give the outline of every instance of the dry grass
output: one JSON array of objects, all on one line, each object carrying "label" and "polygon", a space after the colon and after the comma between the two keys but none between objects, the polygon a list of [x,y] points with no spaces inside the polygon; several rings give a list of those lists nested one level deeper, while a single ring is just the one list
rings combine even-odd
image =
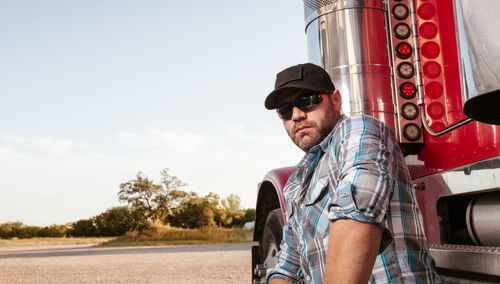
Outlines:
[{"label": "dry grass", "polygon": [[250,243],[253,239],[253,233],[252,229],[234,228],[229,229],[225,228],[212,228],[190,229],[184,229],[168,227],[159,227],[153,230],[145,232],[130,232],[125,235],[101,244],[101,246],[131,246],[154,245],[190,245],[213,244]]},{"label": "dry grass", "polygon": [[81,238],[67,237],[53,238],[45,237],[43,238],[37,238],[19,239],[13,238],[15,239],[0,239],[0,247],[28,246],[48,246],[53,245],[76,244],[95,244],[97,245],[114,239],[114,237],[95,237]]}]

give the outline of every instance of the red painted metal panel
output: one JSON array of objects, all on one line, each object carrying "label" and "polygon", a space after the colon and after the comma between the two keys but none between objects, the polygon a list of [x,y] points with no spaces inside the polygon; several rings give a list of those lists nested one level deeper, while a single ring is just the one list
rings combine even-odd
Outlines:
[{"label": "red painted metal panel", "polygon": [[[459,63],[455,30],[453,5],[452,0],[415,0],[416,16],[423,88],[424,110],[422,114],[433,131],[437,132],[466,118],[462,110],[461,87]],[[417,198],[424,220],[426,235],[429,241],[436,244],[440,244],[437,205],[438,199],[443,196],[450,195],[451,191],[438,173],[491,158],[500,155],[500,126],[490,125],[478,122],[472,122],[436,138],[424,130],[424,145],[418,155],[407,156],[407,160],[413,180],[425,183],[425,190],[416,192]]]},{"label": "red painted metal panel", "polygon": [[271,171],[264,177],[264,181],[268,181],[271,182],[276,190],[283,215],[285,222],[286,220],[285,212],[286,208],[286,202],[283,193],[284,186],[287,183],[289,176],[298,169],[295,167],[286,167],[282,168],[275,169]]},{"label": "red painted metal panel", "polygon": [[[415,0],[417,26],[420,33],[419,39],[420,57],[422,69],[422,79],[424,94],[424,115],[431,129],[435,131],[440,131],[446,127],[466,118],[462,110],[459,67],[456,36],[455,31],[453,5],[451,0]],[[425,144],[418,156],[417,164],[414,158],[408,161],[411,166],[411,173],[413,178],[418,178],[500,155],[500,126],[490,125],[478,122],[473,122],[439,137],[433,137],[424,131]],[[432,48],[433,44],[439,45],[439,50]],[[440,70],[439,75],[431,72]]]}]

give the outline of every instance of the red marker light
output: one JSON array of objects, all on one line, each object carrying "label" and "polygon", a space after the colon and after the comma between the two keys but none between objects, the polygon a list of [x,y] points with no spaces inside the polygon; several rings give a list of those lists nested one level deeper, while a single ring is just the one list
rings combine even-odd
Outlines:
[{"label": "red marker light", "polygon": [[409,82],[404,82],[404,83],[400,85],[400,95],[405,99],[412,99],[416,94],[416,89],[415,85]]},{"label": "red marker light", "polygon": [[435,14],[435,9],[433,5],[429,3],[425,3],[419,6],[417,13],[419,17],[425,20],[428,20],[432,18]]},{"label": "red marker light", "polygon": [[437,35],[438,29],[436,25],[434,23],[430,22],[425,22],[427,23],[423,23],[419,28],[420,35],[424,38],[428,39],[432,39],[433,38]]},{"label": "red marker light", "polygon": [[437,102],[432,102],[434,103],[430,103],[427,107],[427,112],[430,117],[434,119],[439,119],[443,117],[445,113],[445,109],[443,105],[441,103]]},{"label": "red marker light", "polygon": [[427,42],[421,48],[423,56],[432,59],[436,58],[440,53],[440,48],[438,44],[434,42]]},{"label": "red marker light", "polygon": [[434,81],[427,84],[426,83],[425,90],[426,95],[432,99],[436,99],[440,97],[443,93],[443,86],[439,83]]},{"label": "red marker light", "polygon": [[440,76],[441,72],[441,67],[437,62],[431,61],[426,63],[425,63],[423,67],[424,75],[430,78],[434,79]]},{"label": "red marker light", "polygon": [[405,42],[402,43],[399,43],[396,47],[396,53],[399,58],[405,59],[410,57],[412,53],[412,46]]}]

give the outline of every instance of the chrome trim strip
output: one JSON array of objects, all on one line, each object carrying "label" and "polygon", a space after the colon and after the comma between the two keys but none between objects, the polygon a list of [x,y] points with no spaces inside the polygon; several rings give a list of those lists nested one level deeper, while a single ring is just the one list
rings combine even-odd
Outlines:
[{"label": "chrome trim strip", "polygon": [[427,132],[432,136],[440,136],[445,134],[460,127],[469,123],[473,121],[471,118],[467,118],[449,126],[437,132],[433,131],[429,126],[425,118],[424,110],[423,107],[423,103],[418,107],[420,107],[421,119],[423,125]]},{"label": "chrome trim strip", "polygon": [[500,247],[487,247],[458,245],[437,245],[431,244],[430,251],[431,254],[436,261],[437,267],[461,271],[486,274],[496,276],[500,276]]}]

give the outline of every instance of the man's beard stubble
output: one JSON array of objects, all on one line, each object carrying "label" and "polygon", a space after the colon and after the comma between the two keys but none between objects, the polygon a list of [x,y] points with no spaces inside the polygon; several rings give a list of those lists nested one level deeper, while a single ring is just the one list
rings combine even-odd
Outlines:
[{"label": "man's beard stubble", "polygon": [[[324,119],[318,123],[311,121],[305,121],[297,122],[292,129],[292,133],[288,132],[288,134],[294,143],[295,144],[306,153],[314,146],[322,142],[330,133],[335,125],[337,120],[333,111],[328,113]],[[297,129],[304,126],[309,127],[315,131],[311,133],[301,134],[296,133]],[[303,140],[306,135],[310,139]]]}]

